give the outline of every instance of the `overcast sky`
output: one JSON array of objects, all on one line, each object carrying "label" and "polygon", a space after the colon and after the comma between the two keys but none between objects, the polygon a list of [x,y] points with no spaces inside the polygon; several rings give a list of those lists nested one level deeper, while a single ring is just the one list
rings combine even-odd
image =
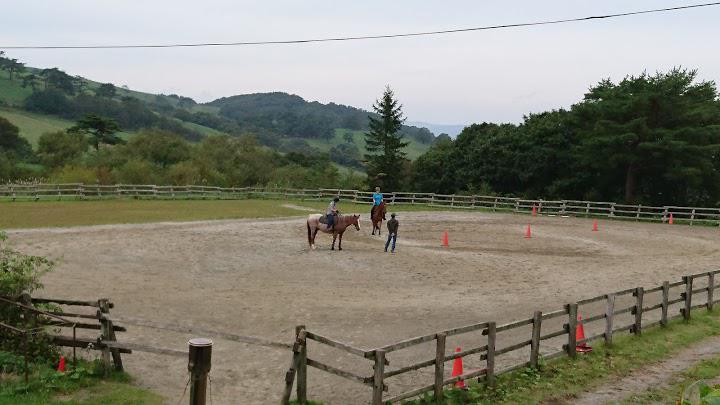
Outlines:
[{"label": "overcast sky", "polygon": [[[720,33],[720,6],[701,9],[550,26],[463,33],[440,36],[318,44],[176,49],[7,51],[9,55],[36,67],[59,67],[71,74],[154,93],[176,93],[204,101],[235,94],[281,91],[297,94],[309,100],[340,103],[368,109],[387,83],[393,87],[410,120],[452,124],[479,122],[519,122],[524,114],[567,106],[580,99],[589,86],[606,76],[616,80],[627,74],[668,69],[676,65],[698,68],[703,79],[720,80],[720,60],[716,46]],[[377,1],[327,1],[151,0],[36,0],[3,2],[0,18],[0,45],[70,45],[93,44],[259,41],[410,32],[568,18],[698,3],[703,0],[603,0],[514,0],[425,1],[411,0]]]}]

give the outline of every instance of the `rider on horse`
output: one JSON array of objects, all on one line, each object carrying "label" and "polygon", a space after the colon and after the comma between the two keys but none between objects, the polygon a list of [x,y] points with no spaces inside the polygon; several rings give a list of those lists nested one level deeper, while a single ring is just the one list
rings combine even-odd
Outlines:
[{"label": "rider on horse", "polygon": [[334,197],[330,203],[326,212],[327,216],[327,224],[329,229],[334,230],[335,228],[335,218],[337,215],[338,211],[337,207],[337,203],[340,201],[340,197]]},{"label": "rider on horse", "polygon": [[383,195],[380,191],[380,187],[376,187],[374,192],[372,196],[373,202],[373,204],[371,210],[371,218],[373,218],[373,215],[376,208],[377,207],[383,202]]}]

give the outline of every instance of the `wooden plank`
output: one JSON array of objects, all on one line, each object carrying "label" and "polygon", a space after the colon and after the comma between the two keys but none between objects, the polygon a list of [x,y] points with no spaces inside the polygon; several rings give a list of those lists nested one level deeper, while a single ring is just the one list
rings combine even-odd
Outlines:
[{"label": "wooden plank", "polygon": [[435,400],[438,402],[442,402],[443,398],[444,364],[445,351],[446,335],[441,333],[437,335],[436,342],[435,376],[434,392],[435,396]]},{"label": "wooden plank", "polygon": [[645,294],[648,294],[656,292],[661,292],[663,289],[662,285],[660,286],[649,289],[646,289],[645,292]]},{"label": "wooden plank", "polygon": [[643,312],[654,311],[652,310],[660,309],[663,307],[663,303],[658,303],[658,304],[643,308]]},{"label": "wooden plank", "polygon": [[525,362],[513,366],[507,367],[501,370],[497,373],[497,375],[501,375],[515,371],[519,369],[521,369],[525,368],[529,366],[529,362]]},{"label": "wooden plank", "polygon": [[605,299],[607,295],[605,294],[582,300],[578,301],[577,304],[579,305],[583,305],[595,302],[600,301]]},{"label": "wooden plank", "polygon": [[682,293],[681,292],[681,297],[673,300],[668,301],[668,305],[673,305],[679,303],[681,303],[685,301],[684,295],[686,294]]},{"label": "wooden plank", "polygon": [[584,343],[588,343],[605,337],[605,332],[601,332],[603,333],[598,333],[585,338],[586,339],[581,339],[576,341],[576,345],[580,345]]},{"label": "wooden plank", "polygon": [[132,350],[121,346],[121,344],[114,342],[107,342],[96,339],[76,337],[74,340],[72,336],[49,335],[49,339],[56,345],[66,347],[72,347],[98,350],[102,350],[111,346],[118,349],[120,353],[132,353]]},{"label": "wooden plank", "polygon": [[643,287],[637,287],[637,288],[634,294],[636,298],[635,311],[634,310],[635,321],[633,330],[634,334],[638,336],[642,334],[642,322],[643,306],[643,302],[644,292]]},{"label": "wooden plank", "polygon": [[633,313],[635,308],[634,304],[633,306],[628,307],[615,311],[613,315],[619,315],[627,313]]},{"label": "wooden plank", "polygon": [[568,304],[568,337],[567,352],[569,357],[574,358],[576,357],[576,346],[575,348],[576,336],[577,314],[578,304],[576,303]]},{"label": "wooden plank", "polygon": [[540,341],[545,340],[561,336],[567,333],[567,331],[564,327],[563,330],[558,331],[547,334],[540,337]]},{"label": "wooden plank", "polygon": [[684,280],[676,282],[670,283],[669,284],[669,288],[671,288],[683,285],[685,284],[685,282]]},{"label": "wooden plank", "polygon": [[434,340],[438,334],[430,334],[432,335],[427,335],[419,337],[409,339],[393,344],[381,347],[387,353],[405,348]]},{"label": "wooden plank", "polygon": [[614,312],[615,296],[616,295],[612,294],[607,295],[606,316],[605,339],[605,344],[609,345],[612,344],[612,340],[613,322]]},{"label": "wooden plank", "polygon": [[533,325],[531,342],[530,361],[530,366],[534,368],[538,367],[539,354],[540,340],[541,331],[542,313],[541,311],[535,311],[533,317]]},{"label": "wooden plank", "polygon": [[[533,340],[526,340],[521,342],[505,347],[501,349],[496,349],[495,354],[495,356],[497,356],[522,348],[531,344]],[[481,357],[483,360],[487,355],[487,354],[483,356],[485,357]]]},{"label": "wooden plank", "polygon": [[372,385],[373,378],[367,377],[363,377],[347,371],[339,369],[316,360],[309,358],[307,360],[307,366],[316,368],[331,374],[356,382],[367,385]]},{"label": "wooden plank", "polygon": [[[532,324],[533,322],[533,318],[528,318],[530,319],[525,319],[504,324],[496,327],[496,333],[515,328],[523,326]],[[486,329],[484,332],[483,330],[483,335],[487,335],[488,331]]]},{"label": "wooden plank", "polygon": [[378,349],[374,351],[375,362],[374,364],[373,387],[373,392],[372,405],[382,405],[383,401],[382,399],[385,386],[384,381],[385,352],[383,349]]},{"label": "wooden plank", "polygon": [[367,351],[356,348],[344,343],[336,341],[318,334],[306,330],[306,337],[317,342],[342,350],[358,356],[366,358],[372,356],[372,351]]},{"label": "wooden plank", "polygon": [[604,314],[600,314],[592,316],[587,318],[583,318],[583,319],[578,321],[578,323],[580,323],[584,325],[599,320],[604,319],[606,318],[606,314],[602,313]]},{"label": "wooden plank", "polygon": [[546,320],[554,318],[565,315],[567,315],[567,309],[563,309],[554,311],[542,314],[542,320]]},{"label": "wooden plank", "polygon": [[[40,298],[32,298],[32,303],[53,303],[63,305],[81,306],[100,307],[97,301],[93,302],[93,301],[69,300],[60,299]],[[112,308],[112,306],[109,307]]]},{"label": "wooden plank", "polygon": [[134,351],[144,352],[163,355],[168,355],[185,358],[189,355],[186,351],[168,348],[162,348],[146,345],[136,343],[124,342],[102,342],[112,349],[118,349],[122,353],[131,353]]},{"label": "wooden plank", "polygon": [[446,336],[451,336],[455,335],[469,332],[481,329],[487,328],[488,322],[483,322],[481,323],[477,323],[461,327],[451,329],[440,332],[446,334]]},{"label": "wooden plank", "polygon": [[403,400],[417,396],[426,392],[432,391],[436,384],[431,384],[409,391],[408,391],[386,399],[384,403],[394,403],[399,402]]}]

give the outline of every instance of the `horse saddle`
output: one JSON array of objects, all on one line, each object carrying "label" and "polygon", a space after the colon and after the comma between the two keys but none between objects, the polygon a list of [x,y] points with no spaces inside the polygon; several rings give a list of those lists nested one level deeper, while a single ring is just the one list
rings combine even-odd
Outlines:
[{"label": "horse saddle", "polygon": [[323,224],[328,224],[328,217],[331,215],[322,215],[319,220],[320,223]]}]

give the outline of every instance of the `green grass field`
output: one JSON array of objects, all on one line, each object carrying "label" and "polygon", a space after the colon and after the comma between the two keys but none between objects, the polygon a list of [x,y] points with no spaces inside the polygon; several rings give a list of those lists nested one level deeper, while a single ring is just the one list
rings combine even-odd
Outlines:
[{"label": "green grass field", "polygon": [[[60,227],[107,224],[142,223],[173,221],[187,221],[256,218],[265,218],[308,215],[309,211],[289,208],[284,205],[296,205],[315,209],[319,214],[327,207],[327,202],[288,200],[139,200],[128,199],[116,200],[15,202],[0,202],[0,229],[34,228],[43,227]],[[345,213],[349,214],[353,213],[365,215],[369,214],[369,204],[354,204],[347,202],[341,202],[340,208]],[[428,207],[407,205],[397,205],[389,209],[397,212],[439,210]]]},{"label": "green grass field", "polygon": [[22,81],[21,81],[14,77],[12,81],[8,79],[9,78],[7,72],[0,73],[0,102],[10,106],[17,106],[22,104],[26,97],[30,95],[32,91],[31,87],[22,88]]},{"label": "green grass field", "polygon": [[72,121],[62,119],[46,115],[37,114],[24,111],[6,108],[0,108],[0,116],[8,120],[20,129],[20,135],[28,140],[35,147],[40,136],[45,133],[49,132],[62,131],[74,125]]}]

